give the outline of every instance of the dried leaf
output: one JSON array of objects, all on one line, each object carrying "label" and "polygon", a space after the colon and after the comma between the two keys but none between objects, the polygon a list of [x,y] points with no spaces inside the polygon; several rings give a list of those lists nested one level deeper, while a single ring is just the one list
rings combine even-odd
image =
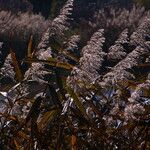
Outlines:
[{"label": "dried leaf", "polygon": [[72,135],[71,138],[71,140],[72,150],[77,150],[77,139],[76,135]]},{"label": "dried leaf", "polygon": [[44,114],[41,119],[39,123],[38,124],[38,128],[41,130],[45,128],[48,123],[52,121],[55,116],[57,115],[58,111],[59,110],[51,110],[53,111],[49,111]]},{"label": "dried leaf", "polygon": [[16,148],[16,150],[20,150],[20,147],[17,141],[15,140],[17,139],[14,139],[14,143]]},{"label": "dried leaf", "polygon": [[17,80],[20,81],[23,79],[23,76],[20,68],[15,54],[12,49],[10,49],[10,53],[12,58],[12,61],[16,75]]},{"label": "dried leaf", "polygon": [[31,34],[30,39],[28,45],[28,52],[27,50],[28,54],[27,52],[27,57],[32,58],[32,52],[33,40],[33,36]]},{"label": "dried leaf", "polygon": [[66,69],[68,70],[73,69],[74,66],[67,63],[59,63],[59,61],[56,65],[56,67]]},{"label": "dried leaf", "polygon": [[30,140],[30,137],[23,132],[21,131],[19,131],[18,134],[19,137],[21,137],[26,140]]},{"label": "dried leaf", "polygon": [[42,60],[36,59],[26,58],[28,59],[24,60],[25,62],[34,63],[41,63],[49,65],[53,67],[61,68],[69,70],[73,69],[74,66],[67,63],[58,62],[57,60],[53,58],[49,58],[48,60]]},{"label": "dried leaf", "polygon": [[76,62],[80,61],[79,60],[77,57],[72,54],[68,52],[64,51],[63,54],[67,57],[71,59]]}]

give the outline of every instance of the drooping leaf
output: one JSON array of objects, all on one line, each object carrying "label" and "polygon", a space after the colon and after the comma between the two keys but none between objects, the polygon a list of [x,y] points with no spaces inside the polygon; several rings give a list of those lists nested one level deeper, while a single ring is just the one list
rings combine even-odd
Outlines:
[{"label": "drooping leaf", "polygon": [[34,102],[26,118],[26,123],[28,123],[31,119],[35,121],[36,122],[40,112],[40,107],[42,100],[42,98],[41,97],[37,97]]},{"label": "drooping leaf", "polygon": [[64,51],[63,54],[67,57],[75,61],[76,62],[80,61],[79,60],[77,57],[72,54],[68,52]]},{"label": "drooping leaf", "polygon": [[61,68],[64,69],[69,70],[73,69],[74,66],[67,63],[62,62],[58,62],[57,60],[53,58],[49,58],[48,60],[44,60],[34,59],[28,58],[24,60],[25,62],[34,63],[41,63],[49,65],[53,67]]},{"label": "drooping leaf", "polygon": [[59,110],[54,109],[56,110],[49,111],[44,114],[41,119],[39,123],[38,124],[38,128],[41,130],[45,128],[49,122],[51,122],[56,115],[57,115],[58,111]]},{"label": "drooping leaf", "polygon": [[67,86],[66,85],[66,89],[70,95],[73,99],[74,102],[81,112],[86,116],[87,116],[85,109],[82,104],[80,99],[77,94],[78,93],[75,93],[71,87]]}]

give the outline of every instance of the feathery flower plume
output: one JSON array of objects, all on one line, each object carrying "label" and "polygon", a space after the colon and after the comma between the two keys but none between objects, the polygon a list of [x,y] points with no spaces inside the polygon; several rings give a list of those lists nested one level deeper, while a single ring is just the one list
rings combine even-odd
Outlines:
[{"label": "feathery flower plume", "polygon": [[130,103],[127,103],[125,108],[124,113],[125,121],[133,121],[138,119],[140,118],[136,118],[143,114],[145,110],[144,105],[147,105],[147,102],[149,106],[149,100],[145,99],[146,95],[150,93],[150,83],[149,74],[148,77],[146,81],[145,82],[138,85],[137,86],[135,90],[130,94],[132,95],[128,98],[128,102]]},{"label": "feathery flower plume", "polygon": [[60,12],[60,13],[50,24],[50,25],[46,31],[43,35],[41,40],[39,44],[38,45],[38,51],[46,51],[48,49],[50,50],[51,49],[50,46],[50,42],[51,38],[55,36],[56,35],[60,36],[63,35],[64,30],[68,29],[68,24],[69,26],[68,20],[71,19],[67,16],[71,15],[71,12],[73,8],[73,4],[74,0],[68,0]]},{"label": "feathery flower plume", "polygon": [[62,36],[65,31],[69,29],[69,27],[68,29],[69,24],[68,20],[70,20],[70,16],[72,13],[74,0],[68,0],[64,6],[61,10],[59,15],[52,21],[51,28],[51,33],[49,34],[56,34],[60,36]]},{"label": "feathery flower plume", "polygon": [[[136,104],[130,103],[132,104],[128,104],[125,109],[124,111],[125,123],[129,121],[132,122],[130,121],[134,122],[135,120],[139,120],[139,117],[142,113],[143,114],[145,109],[144,108],[141,104]],[[137,115],[138,117],[136,117]]]},{"label": "feathery flower plume", "polygon": [[66,52],[67,51],[74,52],[75,53],[78,49],[78,45],[80,41],[80,36],[78,35],[75,35],[71,36],[67,44]]},{"label": "feathery flower plume", "polygon": [[46,50],[50,45],[50,39],[56,37],[54,38],[61,36],[61,37],[63,36],[65,31],[68,30],[69,22],[67,21],[71,18],[69,17],[72,13],[70,12],[73,10],[73,6],[74,0],[68,0],[64,6],[61,10],[58,16],[51,22],[49,27],[42,38],[41,42],[39,44],[38,49],[44,48]]},{"label": "feathery flower plume", "polygon": [[[24,74],[25,79],[28,79],[41,82],[44,82],[44,76],[50,73],[47,71],[45,71],[45,68],[43,63],[32,63],[31,67],[26,71],[25,76]],[[49,29],[46,29],[48,30],[44,33],[40,42],[38,45],[37,49],[38,51],[36,53],[37,58],[41,60],[47,60],[50,56],[51,58],[51,48],[49,46]]]},{"label": "feathery flower plume", "polygon": [[141,101],[139,100],[143,97],[142,96],[144,97],[144,93],[149,93],[150,91],[150,81],[149,76],[146,81],[144,83],[137,85],[136,90],[135,88],[134,92],[132,92],[131,96],[128,100],[128,101],[133,103],[136,102],[134,103]]},{"label": "feathery flower plume", "polygon": [[126,51],[123,46],[124,44],[128,44],[129,43],[128,36],[128,29],[125,29],[121,34],[118,39],[118,40],[115,41],[115,45],[111,46],[109,49],[109,53],[107,54],[108,60],[122,60],[127,55],[126,52]]},{"label": "feathery flower plume", "polygon": [[[32,63],[32,66],[26,71],[25,76],[24,74],[25,79],[29,79],[35,81],[41,82],[45,82],[44,79],[45,75],[51,74],[50,73],[50,71],[46,71],[43,63]],[[45,51],[39,51],[37,58],[38,56],[38,59],[42,60],[46,60],[51,57],[51,49],[49,49]]]},{"label": "feathery flower plume", "polygon": [[137,48],[127,55],[127,57],[121,61],[114,67],[113,67],[111,72],[109,72],[105,75],[103,76],[103,80],[102,85],[103,83],[106,84],[108,83],[113,84],[121,81],[125,81],[130,78],[130,79],[134,78],[134,75],[128,72],[128,69],[132,69],[131,68],[136,66],[142,62],[142,57],[149,53],[149,50],[145,48],[145,49],[139,46]]},{"label": "feathery flower plume", "polygon": [[92,81],[99,76],[99,75],[98,71],[102,65],[102,63],[104,59],[105,54],[102,49],[103,45],[104,41],[105,43],[105,38],[103,37],[104,31],[105,30],[101,29],[99,30],[95,33],[93,35],[90,40],[87,44],[82,50],[82,57],[81,57],[79,62],[80,66],[80,69],[86,74],[90,74],[89,77],[90,77],[89,80]]},{"label": "feathery flower plume", "polygon": [[82,53],[82,57],[81,57],[79,62],[79,66],[74,68],[71,73],[71,75],[72,76],[68,77],[68,83],[74,86],[78,83],[75,81],[82,81],[90,83],[94,81],[95,81],[96,78],[100,76],[99,75],[98,71],[100,68],[102,64],[105,54],[102,50],[103,43],[105,42],[105,38],[103,36],[104,31],[105,30],[101,29],[94,33],[90,40],[84,48],[83,46]]},{"label": "feathery flower plume", "polygon": [[14,68],[12,64],[12,60],[11,55],[10,53],[6,58],[3,66],[0,70],[0,74],[5,77],[12,78],[10,79],[15,80],[15,75]]},{"label": "feathery flower plume", "polygon": [[131,52],[122,60],[115,66],[113,67],[111,72],[109,72],[105,75],[103,76],[103,80],[102,84],[106,84],[109,83],[114,84],[115,82],[124,81],[125,81],[130,78],[130,79],[134,78],[134,75],[128,72],[128,69],[132,69],[132,67],[134,67],[138,65],[138,64],[142,62],[143,56],[149,56],[150,45],[149,41],[146,41],[146,37],[149,36],[150,32],[150,19],[145,18],[143,21],[139,26],[136,32],[134,32],[131,36],[131,44],[135,45],[137,47]]},{"label": "feathery flower plume", "polygon": [[145,17],[142,21],[142,22],[136,31],[131,35],[130,40],[131,44],[137,46],[141,46],[141,47],[145,46],[145,42],[146,42],[149,37],[150,39],[150,17]]},{"label": "feathery flower plume", "polygon": [[[73,4],[74,0],[68,0],[65,5],[60,12],[60,14],[51,22],[50,26],[44,34],[37,48],[38,50],[36,54],[37,56],[37,58],[46,60],[47,58],[51,57],[51,52],[50,41],[54,36],[58,35],[58,37],[63,35],[64,31],[66,31],[68,28],[69,23],[68,22],[69,17],[73,8]],[[28,78],[30,77],[35,80],[35,79],[37,80],[48,73],[49,72],[45,71],[44,66],[42,63],[33,63],[30,69],[26,72],[25,77]],[[42,70],[44,71],[39,71]],[[42,81],[41,79],[40,81]]]}]

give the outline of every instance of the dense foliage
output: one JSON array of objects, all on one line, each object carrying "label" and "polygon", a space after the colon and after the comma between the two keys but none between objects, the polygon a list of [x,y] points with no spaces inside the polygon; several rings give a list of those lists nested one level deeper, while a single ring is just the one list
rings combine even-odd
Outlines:
[{"label": "dense foliage", "polygon": [[[80,19],[76,17],[76,13],[80,13],[77,10],[79,4],[79,0],[67,0],[59,13],[54,13],[57,9],[51,8],[51,13],[50,18],[46,19],[40,14],[33,14],[34,8],[30,2],[23,0],[16,3],[13,9],[9,8],[11,0],[6,3],[0,1],[0,20],[0,149],[13,150],[51,150],[55,149],[60,150],[102,150],[117,149],[122,150],[126,149],[136,150],[141,149],[145,150],[150,149],[150,44],[150,12],[141,6],[132,4],[124,6],[123,0],[118,6],[118,1],[108,1],[96,3],[97,8],[90,11],[95,13],[90,17],[82,15]],[[91,2],[80,1],[80,3],[87,3],[89,9]],[[55,7],[59,5],[52,1],[51,6]],[[28,6],[23,9],[21,6]],[[82,11],[87,12],[87,8]]]}]

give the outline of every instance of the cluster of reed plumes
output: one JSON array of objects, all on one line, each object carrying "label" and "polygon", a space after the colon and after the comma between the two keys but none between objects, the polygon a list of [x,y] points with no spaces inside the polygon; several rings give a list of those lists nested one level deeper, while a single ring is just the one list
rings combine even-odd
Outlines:
[{"label": "cluster of reed plumes", "polygon": [[[1,19],[3,25],[0,30],[0,34],[8,32],[12,29],[18,38],[23,38],[22,33],[32,30],[27,48],[27,55],[21,60],[17,58],[17,54],[10,45],[8,54],[0,70],[0,145],[1,149],[45,150],[54,149],[61,150],[78,149],[83,150],[120,149],[118,150],[129,149],[150,149],[150,143],[149,139],[150,133],[149,127],[150,123],[149,114],[150,116],[150,74],[149,70],[150,64],[150,12],[141,7],[135,6],[130,10],[113,8],[96,12],[89,24],[91,37],[83,46],[83,35],[79,31],[73,30],[72,23],[72,14],[74,7],[74,0],[68,0],[56,18],[50,21],[45,21],[34,19],[30,22],[30,16],[28,19],[25,30],[16,27],[21,26],[23,20],[17,18],[19,23],[15,23],[14,19],[10,19],[10,23]],[[36,34],[41,37],[37,47],[33,49],[33,39]],[[36,22],[49,24],[39,26],[35,29],[30,26],[36,26]],[[5,41],[0,41],[0,50],[4,50]],[[10,13],[1,11],[0,14],[8,15],[13,18]],[[28,69],[22,69],[25,63]],[[10,27],[15,24],[15,30]],[[41,26],[47,27],[44,30]]]}]

